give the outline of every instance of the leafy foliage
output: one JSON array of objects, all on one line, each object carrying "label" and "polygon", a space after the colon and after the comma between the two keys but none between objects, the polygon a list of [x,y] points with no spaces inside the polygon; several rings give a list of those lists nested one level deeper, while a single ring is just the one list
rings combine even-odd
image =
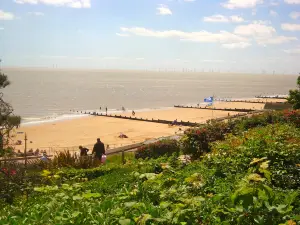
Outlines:
[{"label": "leafy foliage", "polygon": [[292,104],[294,109],[300,109],[300,75],[297,79],[297,83],[298,89],[292,90],[289,91],[289,94],[288,101],[291,105]]},{"label": "leafy foliage", "polygon": [[[20,122],[21,122],[21,118],[18,116],[13,115],[13,110],[12,106],[3,100],[3,93],[0,93],[0,128],[1,126],[0,135],[0,156],[4,156],[7,151],[5,149],[9,147],[9,143],[10,133],[15,127],[19,126]],[[10,83],[7,76],[0,71],[0,89],[7,87]]]},{"label": "leafy foliage", "polygon": [[157,158],[165,155],[170,156],[174,153],[179,153],[179,146],[177,141],[175,140],[169,139],[171,140],[168,139],[164,140],[163,140],[153,143],[140,147],[137,150],[135,156],[137,159],[142,158],[142,159],[151,158]]},{"label": "leafy foliage", "polygon": [[235,135],[229,134],[210,144],[210,152],[204,155],[202,161],[195,161],[187,165],[176,162],[175,157],[168,157],[146,160],[135,160],[129,161],[124,165],[109,164],[98,168],[86,169],[64,169],[57,171],[43,171],[44,185],[35,188],[34,194],[27,199],[20,199],[18,203],[11,205],[7,205],[0,210],[0,221],[4,224],[157,224],[165,225],[172,224],[283,224],[295,224],[299,221],[300,209],[299,193],[300,137],[300,131],[291,123],[284,123],[250,129],[246,132],[239,132]]}]

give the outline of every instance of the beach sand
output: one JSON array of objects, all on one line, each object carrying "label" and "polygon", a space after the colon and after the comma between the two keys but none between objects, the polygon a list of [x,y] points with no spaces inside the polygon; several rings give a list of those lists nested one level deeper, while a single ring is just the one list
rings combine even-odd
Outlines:
[{"label": "beach sand", "polygon": [[[17,132],[26,132],[28,137],[28,145],[27,149],[34,149],[38,148],[47,150],[51,148],[57,151],[63,150],[67,148],[71,150],[78,150],[78,146],[81,145],[91,148],[99,136],[103,142],[113,148],[141,142],[155,138],[174,135],[179,132],[179,127],[169,127],[168,125],[149,122],[135,121],[123,119],[105,117],[91,116],[82,118],[62,121],[51,122],[37,125],[27,126],[21,126]],[[209,119],[223,117],[236,114],[235,112],[206,110],[200,109],[191,109],[171,108],[171,109],[147,111],[143,112],[136,112],[136,117],[140,118],[170,120],[187,121],[201,123]],[[216,103],[214,107],[261,109],[265,104],[239,103],[230,103],[223,102]],[[24,140],[24,135],[24,133],[15,135],[14,140]],[[22,145],[15,146],[16,150],[24,151],[24,141]],[[118,138],[120,132],[125,134],[130,138],[124,139]],[[131,116],[131,112],[126,112],[119,114],[125,116]],[[183,130],[188,127],[182,127]]]}]

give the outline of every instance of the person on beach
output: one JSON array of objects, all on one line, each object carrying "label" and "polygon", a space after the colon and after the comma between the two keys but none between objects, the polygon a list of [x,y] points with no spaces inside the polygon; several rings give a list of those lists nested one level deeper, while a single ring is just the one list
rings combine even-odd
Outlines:
[{"label": "person on beach", "polygon": [[100,105],[100,112],[102,108]]},{"label": "person on beach", "polygon": [[132,114],[132,116],[135,116],[135,111],[133,109]]},{"label": "person on beach", "polygon": [[101,160],[103,154],[104,156],[105,152],[105,148],[104,143],[101,142],[100,138],[98,138],[96,144],[95,144],[93,149],[92,154],[96,156],[94,157],[99,160]]},{"label": "person on beach", "polygon": [[87,154],[89,150],[90,149],[84,148],[81,146],[79,146],[80,152],[80,156],[82,157],[83,156],[87,156]]},{"label": "person on beach", "polygon": [[178,119],[174,120],[172,125],[175,126],[177,125],[177,120]]},{"label": "person on beach", "polygon": [[46,154],[47,153],[43,153],[43,154],[41,158],[42,161],[47,162],[49,160]]},{"label": "person on beach", "polygon": [[106,115],[108,110],[106,106]]}]

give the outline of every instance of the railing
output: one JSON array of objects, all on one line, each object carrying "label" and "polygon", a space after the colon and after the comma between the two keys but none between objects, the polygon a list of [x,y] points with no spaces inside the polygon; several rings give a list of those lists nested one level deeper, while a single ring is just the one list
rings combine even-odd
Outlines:
[{"label": "railing", "polygon": [[[122,153],[122,161],[124,164],[125,158],[125,152],[130,151],[136,150],[138,148],[144,145],[143,141],[142,143],[139,143],[125,146],[113,149],[106,151],[106,155],[112,155]],[[25,161],[35,159],[39,159],[42,157],[40,156],[24,156],[24,157],[6,158],[4,158],[0,159],[0,166],[2,162],[7,163],[5,162],[20,161]],[[51,158],[55,155],[47,155],[48,158]]]}]

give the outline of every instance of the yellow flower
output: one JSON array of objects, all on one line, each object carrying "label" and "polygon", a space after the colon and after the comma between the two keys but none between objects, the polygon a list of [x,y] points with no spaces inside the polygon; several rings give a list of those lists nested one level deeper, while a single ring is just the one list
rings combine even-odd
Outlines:
[{"label": "yellow flower", "polygon": [[263,161],[267,159],[267,157],[265,157],[258,159],[259,158],[255,158],[251,161],[253,162],[250,162],[250,165],[253,165]]},{"label": "yellow flower", "polygon": [[265,179],[266,178],[262,178],[259,174],[253,173],[255,174],[251,174],[246,178],[250,181],[256,181],[254,182],[264,181]]},{"label": "yellow flower", "polygon": [[212,193],[210,193],[206,195],[210,198],[214,196],[214,194]]},{"label": "yellow flower", "polygon": [[270,161],[267,161],[263,162],[260,166],[260,168],[265,169],[267,169],[269,166]]}]

